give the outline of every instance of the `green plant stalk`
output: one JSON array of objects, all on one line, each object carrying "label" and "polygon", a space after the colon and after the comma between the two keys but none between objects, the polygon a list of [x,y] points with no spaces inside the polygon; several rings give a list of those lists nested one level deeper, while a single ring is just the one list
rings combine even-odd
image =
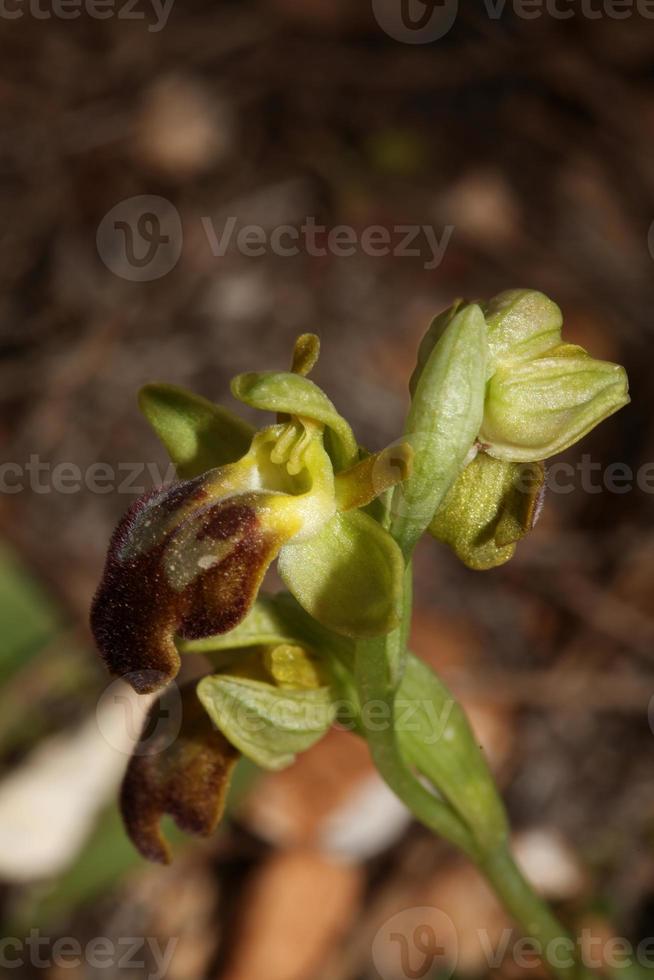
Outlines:
[{"label": "green plant stalk", "polygon": [[[373,701],[387,705],[388,717],[394,717],[397,690],[411,699],[427,695],[438,711],[449,697],[453,714],[444,729],[445,741],[435,747],[426,743],[423,714],[423,724],[398,735],[393,724],[379,726],[361,725],[375,765],[389,786],[420,821],[461,849],[477,866],[509,913],[528,935],[540,943],[545,964],[559,980],[579,980],[588,973],[575,958],[575,950],[569,935],[524,877],[511,856],[504,808],[482,754],[470,730],[462,708],[428,667],[412,660],[409,672],[403,673],[411,615],[411,565],[408,561],[400,626],[388,635],[358,642],[356,646],[354,672],[361,708]],[[431,794],[419,779],[415,770],[430,780],[440,795]]]}]

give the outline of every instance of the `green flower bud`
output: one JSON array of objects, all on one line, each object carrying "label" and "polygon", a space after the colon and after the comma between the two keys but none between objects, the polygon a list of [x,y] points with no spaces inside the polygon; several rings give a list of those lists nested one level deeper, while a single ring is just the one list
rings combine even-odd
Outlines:
[{"label": "green flower bud", "polygon": [[479,440],[490,455],[500,459],[522,462],[546,459],[564,450],[579,440],[595,426],[629,402],[627,376],[623,368],[615,364],[594,359],[578,346],[561,344],[541,356],[522,362],[509,361],[500,365],[487,385],[483,424],[480,431]]},{"label": "green flower bud", "polygon": [[489,361],[489,374],[493,373],[503,361],[520,361],[540,356],[561,343],[562,316],[560,308],[541,292],[527,289],[512,289],[500,293],[483,306],[488,329]]},{"label": "green flower bud", "polygon": [[449,545],[464,564],[473,569],[482,570],[499,566],[512,558],[518,541],[532,529],[539,515],[543,497],[544,483],[544,469],[542,463],[514,463],[492,458],[484,453],[480,453],[463,471],[450,490],[442,506],[438,510],[428,530],[434,537]]}]

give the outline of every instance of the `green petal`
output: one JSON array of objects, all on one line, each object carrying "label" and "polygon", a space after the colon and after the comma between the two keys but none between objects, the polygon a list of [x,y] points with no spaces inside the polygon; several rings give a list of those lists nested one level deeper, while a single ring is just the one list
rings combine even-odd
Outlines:
[{"label": "green petal", "polygon": [[334,435],[337,468],[341,469],[352,465],[358,458],[358,446],[348,423],[339,414],[330,400],[319,387],[307,378],[291,372],[250,372],[235,377],[232,382],[232,392],[237,399],[257,409],[313,419],[329,427]]},{"label": "green petal", "polygon": [[448,544],[467,567],[479,570],[488,569],[503,564],[513,556],[516,542],[532,528],[539,513],[544,479],[543,464],[520,464],[497,460],[480,453],[465,469],[454,484],[430,525],[429,530],[434,537]]},{"label": "green petal", "polygon": [[320,350],[320,340],[317,335],[310,333],[306,333],[299,336],[295,342],[291,370],[292,372],[302,376],[307,376],[312,370],[319,358]]},{"label": "green petal", "polygon": [[336,515],[318,532],[304,541],[290,543],[281,549],[278,561],[278,570],[286,585],[306,611],[320,623],[336,632],[349,636],[368,637],[386,633],[396,626],[398,621],[397,607],[404,568],[401,552],[391,537],[372,518],[359,510]]},{"label": "green petal", "polygon": [[498,369],[489,383],[480,438],[489,454],[498,458],[516,461],[544,460],[564,450],[579,440],[595,426],[629,402],[627,375],[620,365],[593,359],[582,348],[572,345],[560,345],[544,356],[520,363],[510,362]]},{"label": "green petal", "polygon": [[197,686],[197,694],[211,719],[228,740],[248,758],[263,768],[274,771],[291,765],[297,753],[306,750],[323,736],[333,722],[334,712],[330,690],[327,686],[303,690],[281,689],[261,681],[221,674],[204,677]]},{"label": "green petal", "polygon": [[411,447],[406,442],[389,447],[378,453],[369,456],[348,469],[335,475],[335,490],[338,510],[344,511],[365,506],[390,488],[405,480],[410,473],[413,454]]},{"label": "green petal", "polygon": [[304,610],[290,593],[284,591],[274,595],[260,596],[244,620],[228,633],[215,635],[196,640],[175,639],[179,653],[196,653],[208,656],[216,669],[243,662],[250,651],[268,647],[282,647],[287,644],[300,646],[318,654],[333,665],[335,657],[351,658],[353,641],[324,628]]},{"label": "green petal", "polygon": [[139,392],[139,407],[163,443],[181,478],[186,479],[192,478],[212,468],[236,461],[246,453],[250,445],[254,430],[250,425],[225,409],[200,396],[171,384],[148,384]]},{"label": "green petal", "polygon": [[258,646],[283,644],[297,642],[297,635],[284,620],[282,608],[274,596],[260,596],[244,620],[228,633],[219,634],[194,640],[177,639],[176,644],[180,653],[206,654],[228,650],[235,650]]},{"label": "green petal", "polygon": [[406,439],[414,450],[412,473],[398,488],[393,498],[394,520],[393,531],[407,554],[427,527],[461,469],[474,446],[483,416],[487,358],[486,324],[480,307],[474,304],[462,306],[448,319],[443,331],[429,353],[416,383],[406,429]]},{"label": "green petal", "polygon": [[539,356],[561,343],[562,315],[560,308],[544,294],[534,290],[522,289],[511,289],[503,292],[491,299],[483,308],[488,327],[488,339],[490,354],[490,368],[491,374],[502,360],[523,360]]}]

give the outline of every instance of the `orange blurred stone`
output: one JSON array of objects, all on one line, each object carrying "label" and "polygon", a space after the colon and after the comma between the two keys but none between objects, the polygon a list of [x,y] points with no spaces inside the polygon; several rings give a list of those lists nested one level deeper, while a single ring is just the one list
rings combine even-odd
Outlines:
[{"label": "orange blurred stone", "polygon": [[243,805],[240,815],[251,830],[260,836],[280,846],[316,846],[319,840],[324,821],[347,800],[353,790],[374,773],[367,746],[361,739],[347,732],[333,730],[308,751],[301,754],[292,766],[282,771],[263,775],[256,783]]},{"label": "orange blurred stone", "polygon": [[183,180],[195,177],[223,161],[230,151],[234,140],[234,127],[232,114],[226,102],[210,95],[195,79],[176,75],[168,75],[158,79],[147,89],[135,123],[134,154],[138,161],[148,169],[170,178]]},{"label": "orange blurred stone", "polygon": [[363,873],[359,867],[336,862],[311,850],[292,850],[279,852],[270,857],[255,874],[244,896],[235,947],[220,980],[252,980],[264,977],[268,980],[311,980],[357,915],[363,883]]}]

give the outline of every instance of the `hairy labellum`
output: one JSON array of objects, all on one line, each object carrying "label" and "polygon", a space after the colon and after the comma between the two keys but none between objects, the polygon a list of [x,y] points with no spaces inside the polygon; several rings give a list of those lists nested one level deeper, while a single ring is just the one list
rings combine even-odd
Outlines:
[{"label": "hairy labellum", "polygon": [[280,538],[264,528],[248,494],[216,500],[207,493],[207,480],[200,478],[149,494],[137,501],[119,524],[111,541],[103,577],[93,603],[90,623],[100,652],[111,673],[125,678],[141,694],[162,686],[154,678],[168,681],[178,673],[180,659],[174,642],[174,634],[190,639],[226,632],[240,622],[252,604],[266,569],[282,543]]},{"label": "hairy labellum", "polygon": [[171,815],[180,829],[201,836],[208,836],[214,829],[222,813],[232,770],[240,754],[213,725],[198,699],[193,685],[181,689],[181,727],[179,733],[175,730],[179,724],[179,714],[164,708],[160,699],[153,706],[146,721],[140,741],[130,761],[122,786],[120,803],[123,819],[129,835],[139,852],[147,859],[161,863],[170,862],[170,848],[161,833],[159,823],[164,814]]}]

